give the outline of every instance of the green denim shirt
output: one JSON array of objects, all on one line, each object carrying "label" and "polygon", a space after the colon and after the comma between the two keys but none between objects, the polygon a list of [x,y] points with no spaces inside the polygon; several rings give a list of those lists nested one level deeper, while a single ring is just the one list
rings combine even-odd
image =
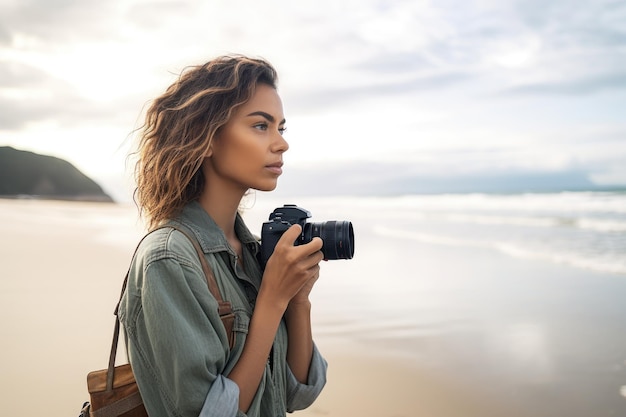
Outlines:
[{"label": "green denim shirt", "polygon": [[234,328],[236,340],[233,349],[229,349],[227,335],[219,316],[216,301],[208,289],[198,256],[191,242],[180,232],[170,228],[159,229],[149,234],[141,243],[132,261],[128,283],[120,305],[119,317],[125,331],[128,354],[146,409],[151,417],[243,416],[283,416],[288,412],[308,407],[317,397],[325,384],[327,365],[315,346],[307,384],[298,383],[286,361],[288,338],[284,320],[280,323],[260,386],[246,415],[238,410],[239,388],[228,376],[242,353],[262,276],[262,272],[257,259],[259,244],[238,214],[234,227],[243,247],[243,269],[221,230],[197,201],[184,207],[182,214],[172,221],[184,226],[196,236],[213,271],[223,298],[232,303],[235,319]]}]

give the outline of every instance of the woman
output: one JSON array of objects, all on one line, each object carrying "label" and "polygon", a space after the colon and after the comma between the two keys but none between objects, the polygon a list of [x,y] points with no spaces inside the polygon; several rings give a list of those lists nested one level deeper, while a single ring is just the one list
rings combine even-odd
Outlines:
[{"label": "woman", "polygon": [[326,381],[326,363],[312,342],[309,294],[319,275],[322,242],[318,237],[304,245],[293,245],[302,228],[295,224],[283,234],[264,269],[258,263],[259,244],[238,214],[239,201],[250,190],[273,191],[282,172],[282,155],[289,147],[284,138],[285,122],[281,100],[276,90],[276,72],[267,61],[239,56],[223,56],[187,70],[149,107],[139,143],[136,173],[138,203],[151,228],[171,221],[190,230],[199,242],[216,278],[222,297],[232,303],[235,316],[235,345],[229,350],[228,337],[218,315],[216,301],[209,291],[196,253],[190,241],[180,232],[171,228],[161,228],[149,234],[141,244],[133,261],[128,285],[120,307],[119,316],[125,330],[130,361],[148,413],[151,417],[172,416],[275,416],[308,407],[318,396]]}]

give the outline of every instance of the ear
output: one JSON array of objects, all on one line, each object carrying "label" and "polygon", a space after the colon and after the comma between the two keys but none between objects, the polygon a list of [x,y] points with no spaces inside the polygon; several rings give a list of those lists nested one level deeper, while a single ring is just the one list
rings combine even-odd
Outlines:
[{"label": "ear", "polygon": [[211,158],[213,154],[215,137],[213,139],[209,141],[208,148],[204,156],[206,158]]},{"label": "ear", "polygon": [[206,158],[211,158],[213,154],[214,147],[215,141],[219,138],[220,134],[220,130],[216,131],[212,138],[209,139],[209,146],[207,151],[205,155],[203,156]]}]

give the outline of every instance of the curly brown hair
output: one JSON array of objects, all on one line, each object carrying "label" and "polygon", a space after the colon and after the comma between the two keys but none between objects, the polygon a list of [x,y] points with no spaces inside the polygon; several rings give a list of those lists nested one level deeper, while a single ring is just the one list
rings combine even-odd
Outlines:
[{"label": "curly brown hair", "polygon": [[134,198],[140,209],[140,215],[145,217],[150,228],[178,214],[187,203],[199,198],[205,183],[201,165],[217,132],[227,123],[234,110],[252,97],[258,84],[263,83],[276,88],[277,74],[272,65],[263,59],[246,57],[241,55],[226,55],[211,60],[203,65],[187,67],[173,84],[159,97],[155,99],[147,110],[145,122],[139,129],[140,133],[136,155],[138,159],[135,165],[136,188]]}]

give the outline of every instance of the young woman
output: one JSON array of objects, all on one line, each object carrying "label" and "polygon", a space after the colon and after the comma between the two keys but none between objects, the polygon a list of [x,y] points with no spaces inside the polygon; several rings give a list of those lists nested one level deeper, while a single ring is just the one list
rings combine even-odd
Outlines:
[{"label": "young woman", "polygon": [[209,292],[198,256],[190,240],[173,228],[161,228],[149,234],[142,242],[132,263],[129,281],[120,306],[119,316],[125,330],[129,358],[148,414],[152,417],[179,416],[277,416],[308,407],[318,396],[326,381],[326,363],[312,342],[309,294],[319,275],[322,242],[318,237],[304,245],[293,245],[302,228],[295,224],[283,234],[263,270],[258,262],[259,244],[238,213],[239,202],[249,189],[273,191],[282,172],[282,155],[289,147],[284,138],[285,122],[281,100],[276,89],[276,71],[267,61],[240,56],[225,56],[214,59],[203,65],[189,68],[149,107],[138,145],[136,172],[138,203],[151,228],[172,222],[183,226],[195,235],[215,276],[223,299],[232,302],[235,318],[235,345],[230,350],[226,332],[218,314],[216,299]]}]

